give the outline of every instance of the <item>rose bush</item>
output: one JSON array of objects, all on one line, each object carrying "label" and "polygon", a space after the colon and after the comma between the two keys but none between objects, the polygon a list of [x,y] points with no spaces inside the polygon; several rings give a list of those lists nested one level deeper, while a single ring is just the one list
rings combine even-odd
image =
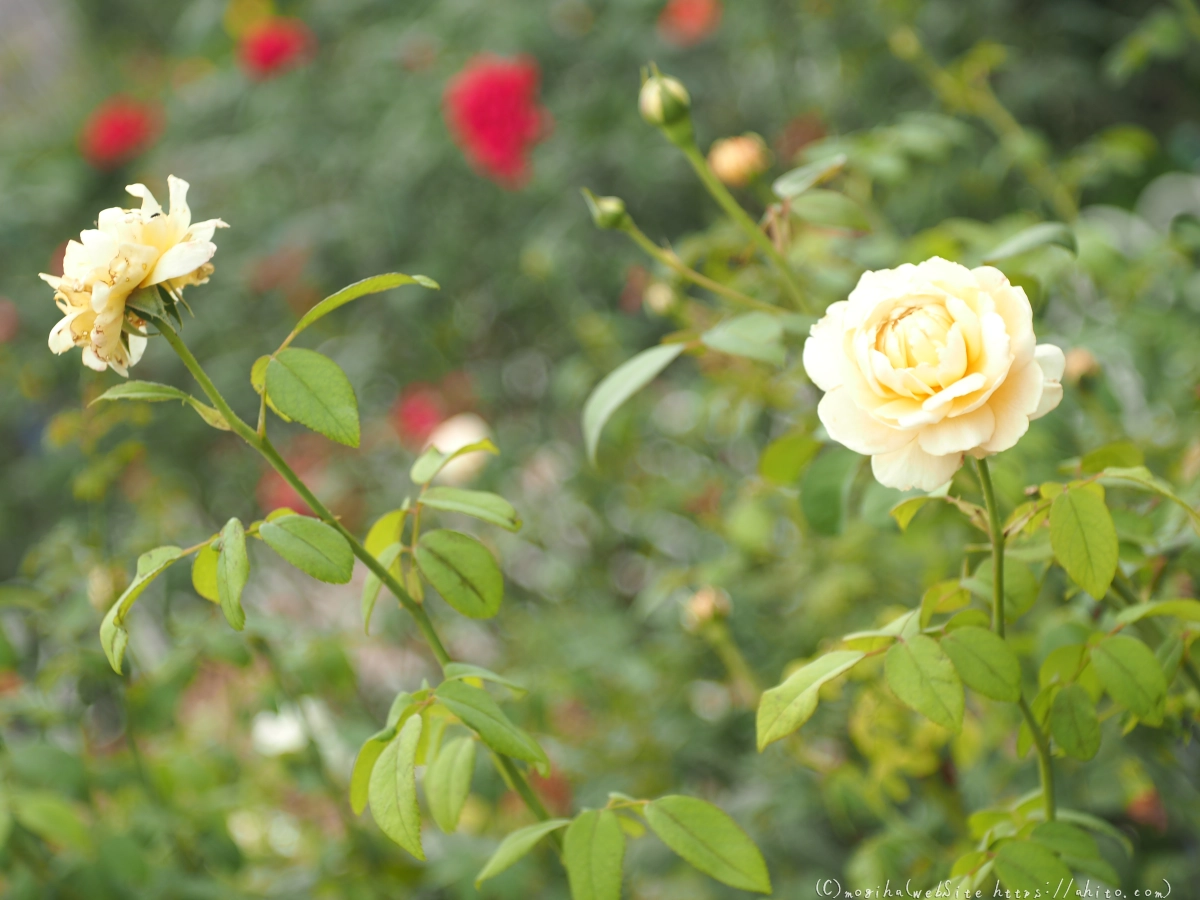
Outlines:
[{"label": "rose bush", "polygon": [[864,273],[848,299],[832,304],[813,329],[804,349],[804,366],[812,381],[826,393],[818,407],[819,418],[832,439],[871,458],[876,480],[892,488],[931,491],[948,481],[962,464],[965,453],[980,459],[1013,447],[1034,420],[1055,408],[1062,398],[1063,350],[1051,344],[1036,345],[1030,304],[1024,291],[991,266],[968,268],[936,257],[916,265]]}]

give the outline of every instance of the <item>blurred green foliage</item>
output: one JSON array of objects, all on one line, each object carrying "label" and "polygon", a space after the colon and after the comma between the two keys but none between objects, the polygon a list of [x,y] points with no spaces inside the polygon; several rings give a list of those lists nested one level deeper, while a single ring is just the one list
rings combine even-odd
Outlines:
[{"label": "blurred green foliage", "polygon": [[[258,404],[246,373],[320,296],[377,271],[424,272],[442,285],[440,294],[409,289],[354,303],[307,334],[348,373],[359,397],[363,453],[349,452],[285,426],[285,455],[357,532],[409,492],[408,469],[421,443],[397,431],[397,403],[423,384],[444,413],[479,412],[503,452],[476,481],[513,501],[526,523],[520,534],[493,537],[510,584],[503,614],[481,625],[430,604],[453,649],[533,690],[517,708],[556,766],[537,787],[555,815],[602,804],[609,790],[650,797],[681,791],[719,803],[762,845],[778,897],[807,896],[818,877],[864,888],[907,877],[932,884],[969,840],[968,815],[1034,787],[1034,766],[1005,743],[1017,721],[1010,709],[987,705],[955,737],[904,709],[880,684],[835,686],[802,736],[756,754],[753,694],[832,637],[885,622],[957,570],[973,531],[950,509],[925,512],[902,534],[887,515],[898,495],[873,483],[853,453],[816,443],[815,394],[798,361],[803,331],[786,334],[784,367],[708,353],[679,363],[610,421],[591,468],[579,432],[579,409],[599,377],[670,330],[715,325],[716,310],[685,299],[683,283],[616,236],[595,232],[578,188],[621,197],[644,232],[714,278],[757,289],[770,281],[670,144],[637,116],[638,68],[651,58],[689,86],[700,143],[753,130],[774,148],[775,170],[738,194],[756,215],[766,207],[770,180],[798,163],[848,156],[838,187],[866,219],[852,234],[820,208],[793,235],[804,289],[817,308],[844,297],[862,271],[940,255],[971,264],[1027,225],[1060,215],[1037,181],[1047,171],[1080,206],[1078,257],[1047,247],[1001,264],[1032,296],[1040,338],[1076,350],[1063,406],[993,466],[1003,506],[1015,508],[1025,487],[1065,476],[1058,463],[1123,440],[1196,503],[1200,318],[1200,56],[1194,4],[909,0],[731,2],[708,40],[679,49],[656,31],[659,0],[391,3],[373,0],[287,4],[315,33],[318,51],[305,66],[261,82],[240,71],[225,0],[0,4],[7,21],[0,106],[0,594],[0,818],[10,829],[0,859],[3,892],[10,897],[463,897],[500,837],[531,819],[483,761],[457,836],[427,835],[428,863],[417,864],[348,808],[346,790],[354,749],[382,724],[394,694],[434,674],[418,635],[394,605],[380,603],[372,636],[361,635],[358,589],[320,586],[257,555],[241,634],[175,570],[148,591],[130,620],[129,677],[112,674],[95,632],[145,548],[202,541],[235,514],[247,522],[290,499],[252,456],[183,407],[86,403],[113,382],[45,349],[56,311],[36,271],[51,271],[56,248],[140,180],[159,190],[168,173],[188,178],[197,215],[225,218],[213,282],[192,292],[187,341],[239,411]],[[1127,885],[1169,879],[1180,897],[1200,878],[1195,707],[1180,703],[1167,730],[1105,728],[1097,759],[1059,764],[1062,802],[1109,820],[1136,846],[1130,858],[1104,845]],[[555,130],[533,153],[533,180],[506,192],[472,172],[442,121],[442,88],[470,58],[483,51],[536,58]],[[1115,517],[1123,557],[1158,596],[1192,596],[1200,567],[1194,539],[1162,546],[1170,512],[1134,496]],[[114,92],[154,99],[166,110],[163,136],[135,162],[102,174],[82,160],[75,139],[88,111]],[[1078,639],[1095,607],[1055,567],[1026,567],[1030,626],[1012,636],[1037,660]],[[627,891],[641,898],[734,897],[648,840],[631,844]],[[566,897],[566,879],[545,847],[478,892],[496,898]],[[136,377],[188,387],[185,371],[154,341]],[[963,93],[941,88],[906,52],[906,27]],[[1005,132],[966,88],[988,84],[1023,129]],[[697,617],[696,592],[711,587],[728,604],[728,619]],[[799,465],[770,465],[763,449],[782,437]]]}]

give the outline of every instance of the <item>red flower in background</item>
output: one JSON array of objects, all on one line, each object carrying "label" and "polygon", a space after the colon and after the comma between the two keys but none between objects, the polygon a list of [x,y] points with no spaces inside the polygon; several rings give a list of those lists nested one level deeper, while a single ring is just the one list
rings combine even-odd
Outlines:
[{"label": "red flower in background", "polygon": [[402,394],[393,409],[395,427],[404,444],[414,447],[422,447],[429,436],[446,416],[446,411],[440,392],[429,385],[410,385]]},{"label": "red flower in background", "polygon": [[243,67],[249,76],[257,80],[267,79],[297,66],[306,60],[315,46],[315,38],[306,24],[298,19],[282,17],[270,17],[255,25],[244,34],[239,45],[239,55]]},{"label": "red flower in background", "polygon": [[472,60],[448,85],[445,94],[445,113],[450,129],[474,166],[488,177],[509,188],[520,187],[528,178],[528,155],[530,148],[545,136],[550,122],[549,114],[538,103],[540,72],[537,62],[527,57],[507,61],[487,54]]},{"label": "red flower in background", "polygon": [[140,155],[154,142],[160,130],[161,116],[156,106],[126,97],[118,96],[109,99],[95,109],[84,124],[80,137],[80,146],[83,157],[93,166],[102,170],[110,170]]},{"label": "red flower in background", "polygon": [[720,22],[722,14],[722,6],[720,0],[669,0],[658,17],[658,28],[660,36],[668,42],[680,47],[690,47],[702,41],[715,31]]}]

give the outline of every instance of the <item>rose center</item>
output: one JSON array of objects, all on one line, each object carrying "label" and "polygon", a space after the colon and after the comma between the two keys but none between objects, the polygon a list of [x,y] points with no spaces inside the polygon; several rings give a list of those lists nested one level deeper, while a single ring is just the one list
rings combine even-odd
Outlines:
[{"label": "rose center", "polygon": [[894,368],[913,368],[920,365],[937,366],[944,352],[950,328],[955,322],[945,308],[940,305],[902,307],[894,310],[878,330],[875,343],[876,349],[885,354]]}]

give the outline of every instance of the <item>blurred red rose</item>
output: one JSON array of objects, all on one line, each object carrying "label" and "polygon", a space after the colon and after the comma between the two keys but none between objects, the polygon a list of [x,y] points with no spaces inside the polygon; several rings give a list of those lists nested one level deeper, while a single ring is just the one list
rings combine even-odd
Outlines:
[{"label": "blurred red rose", "polygon": [[0,344],[6,343],[17,335],[20,325],[20,319],[18,309],[15,303],[6,298],[0,298]]},{"label": "blurred red rose", "polygon": [[244,34],[239,44],[239,54],[242,66],[249,76],[257,80],[267,79],[297,66],[306,60],[315,46],[315,38],[306,24],[299,19],[282,17],[270,17],[255,25]]},{"label": "blurred red rose", "polygon": [[702,41],[713,33],[719,25],[722,14],[722,6],[720,0],[669,0],[658,17],[658,32],[665,41],[680,47],[690,47]]},{"label": "blurred red rose", "polygon": [[445,116],[452,132],[474,167],[486,176],[508,188],[518,188],[528,179],[528,154],[531,147],[545,137],[550,121],[548,113],[538,103],[540,72],[537,62],[527,57],[507,61],[487,54],[475,58],[448,84],[445,94]]},{"label": "blurred red rose", "polygon": [[97,169],[110,170],[140,155],[154,142],[160,130],[161,116],[156,106],[126,97],[118,96],[109,99],[96,108],[84,124],[80,137],[80,148],[85,159]]},{"label": "blurred red rose", "polygon": [[403,443],[416,448],[424,446],[427,438],[446,416],[446,411],[439,391],[428,385],[409,385],[393,407],[394,424]]}]

